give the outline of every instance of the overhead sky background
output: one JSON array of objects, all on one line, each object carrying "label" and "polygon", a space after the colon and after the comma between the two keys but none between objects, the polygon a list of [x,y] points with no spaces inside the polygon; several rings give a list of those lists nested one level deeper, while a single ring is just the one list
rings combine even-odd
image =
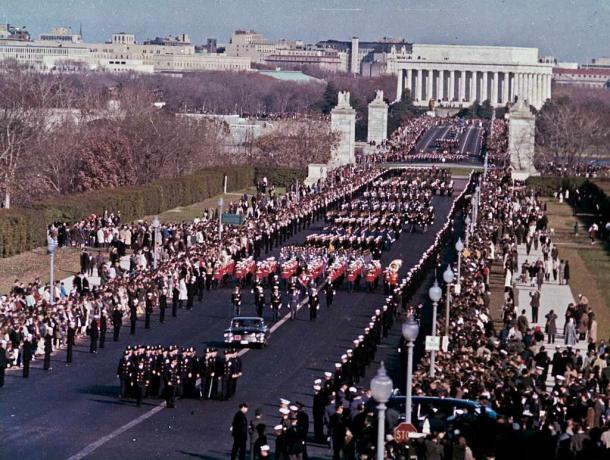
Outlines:
[{"label": "overhead sky background", "polygon": [[364,39],[377,39],[385,36],[405,39],[415,43],[478,44],[539,47],[541,55],[552,55],[561,60],[586,62],[595,57],[610,55],[610,0],[0,0],[0,21],[27,27],[35,38],[57,25],[69,25],[77,32],[81,23],[85,41],[107,41],[114,32],[123,31],[135,33],[138,40],[187,32],[195,43],[203,43],[207,37],[217,38],[220,43],[226,43],[234,29],[253,29],[271,39],[285,38],[302,39],[310,43],[326,38],[347,39],[354,35]]}]

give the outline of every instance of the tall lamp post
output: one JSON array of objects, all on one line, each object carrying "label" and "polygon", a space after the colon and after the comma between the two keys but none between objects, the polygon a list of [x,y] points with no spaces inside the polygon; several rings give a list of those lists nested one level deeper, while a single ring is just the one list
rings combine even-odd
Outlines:
[{"label": "tall lamp post", "polygon": [[222,238],[222,230],[223,232],[222,223],[222,217],[223,213],[224,201],[223,197],[220,197],[218,201],[219,211],[219,224],[218,228],[219,240],[223,239]]},{"label": "tall lamp post", "polygon": [[55,301],[54,286],[54,259],[56,250],[58,244],[56,239],[49,235],[47,239],[47,248],[50,258],[50,305],[54,305]]},{"label": "tall lamp post", "polygon": [[159,238],[159,234],[160,222],[158,216],[155,216],[152,222],[153,232],[154,237],[153,248],[153,269],[157,270],[158,262],[158,247],[160,244]]},{"label": "tall lamp post", "polygon": [[465,237],[465,244],[467,248],[469,244],[470,229],[471,223],[471,221],[470,214],[468,214],[465,219],[466,228]]},{"label": "tall lamp post", "polygon": [[419,323],[410,316],[402,325],[402,329],[401,331],[406,343],[408,353],[407,370],[406,392],[405,409],[405,420],[407,423],[411,423],[412,409],[412,377],[413,355],[414,342],[417,338],[419,331]]},{"label": "tall lamp post", "polygon": [[[429,290],[429,296],[432,301],[433,305],[432,330],[432,336],[437,337],[437,311],[438,303],[442,296],[442,290],[439,286],[436,278],[433,285]],[[431,349],[430,356],[431,360],[430,365],[429,376],[434,378],[435,372],[435,363],[436,351]]]},{"label": "tall lamp post", "polygon": [[461,264],[462,252],[464,249],[464,245],[460,237],[458,240],[455,245],[455,248],[457,252],[458,256],[457,276],[456,289],[459,285],[461,289]]},{"label": "tall lamp post", "polygon": [[454,280],[454,274],[452,269],[448,263],[447,268],[443,274],[443,278],[446,284],[447,288],[446,296],[445,321],[445,335],[448,341],[449,333],[449,315],[451,299],[451,284]]},{"label": "tall lamp post", "polygon": [[371,390],[373,398],[378,402],[378,425],[377,448],[377,460],[384,460],[385,414],[387,408],[386,404],[389,399],[393,389],[393,382],[387,375],[383,361],[382,361],[375,377],[371,381]]}]

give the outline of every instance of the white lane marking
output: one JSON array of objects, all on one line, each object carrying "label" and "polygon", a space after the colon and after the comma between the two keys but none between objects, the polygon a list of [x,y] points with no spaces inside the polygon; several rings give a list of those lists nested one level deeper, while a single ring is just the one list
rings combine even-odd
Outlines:
[{"label": "white lane marking", "polygon": [[[161,410],[165,408],[165,402],[162,402],[147,412],[129,422],[107,435],[90,444],[74,455],[68,458],[68,460],[80,460],[89,455],[103,445],[108,442],[151,417]],[[290,311],[285,316],[270,328],[270,333],[275,332],[279,327],[287,322],[290,318]],[[297,307],[297,311],[307,304],[309,298],[308,294],[299,304]],[[252,349],[250,348],[246,348],[237,353],[239,357],[243,356]],[[318,292],[324,287],[325,282],[318,288]]]},{"label": "white lane marking", "polygon": [[90,444],[72,456],[67,459],[69,460],[80,460],[89,455],[104,444],[151,417],[164,408],[165,402],[163,402],[153,408],[152,409],[136,418],[107,435]]},{"label": "white lane marking", "polygon": [[464,154],[464,150],[468,143],[468,139],[469,139],[471,134],[472,134],[473,127],[471,126],[470,126],[465,136],[462,136],[463,140],[463,142],[458,153],[460,154]]}]

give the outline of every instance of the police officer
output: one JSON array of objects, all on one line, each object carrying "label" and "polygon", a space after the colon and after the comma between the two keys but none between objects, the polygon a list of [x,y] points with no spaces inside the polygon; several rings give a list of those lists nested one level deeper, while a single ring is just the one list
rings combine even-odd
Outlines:
[{"label": "police officer", "polygon": [[314,321],[317,317],[317,312],[319,308],[319,302],[317,290],[314,286],[310,288],[309,301],[309,305],[310,321]]},{"label": "police officer", "polygon": [[271,299],[272,321],[277,322],[282,303],[281,298],[281,294],[279,290],[279,286],[274,286],[271,295]]},{"label": "police officer", "polygon": [[233,316],[240,316],[241,304],[241,294],[239,286],[236,286],[233,293],[232,292],[231,301],[233,308]]}]

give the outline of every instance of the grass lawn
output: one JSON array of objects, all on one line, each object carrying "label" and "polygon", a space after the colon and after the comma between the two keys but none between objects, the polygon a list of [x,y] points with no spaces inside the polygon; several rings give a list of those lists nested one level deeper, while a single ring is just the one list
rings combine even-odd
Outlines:
[{"label": "grass lawn", "polygon": [[[49,277],[49,257],[46,253],[46,248],[38,248],[12,257],[0,258],[0,293],[7,293],[11,288],[16,278],[27,284],[39,278],[45,282]],[[163,222],[179,222],[192,220],[196,217],[201,217],[205,208],[217,208],[220,195],[191,205],[168,210],[159,215],[159,219]],[[72,275],[80,269],[79,249],[61,249],[56,253],[55,262],[55,279],[63,279]],[[222,195],[226,206],[230,201],[238,199],[245,192],[252,194],[256,192],[256,187],[252,187]],[[285,187],[277,187],[276,192],[281,195],[285,193]],[[145,216],[144,219],[150,220],[155,216]]]},{"label": "grass lawn", "polygon": [[[547,199],[549,225],[555,232],[553,240],[558,246],[560,259],[569,259],[571,268],[570,286],[575,298],[579,293],[587,296],[598,321],[598,339],[609,339],[610,333],[610,246],[598,241],[592,246],[586,232],[587,222],[585,217],[572,215],[572,208],[564,203],[560,204],[554,199]],[[577,218],[579,223],[579,235],[575,236],[573,230]]]},{"label": "grass lawn", "polygon": [[[4,294],[9,292],[15,280],[18,279],[26,284],[39,278],[43,281],[47,281],[49,277],[50,265],[50,259],[46,252],[46,248],[39,248],[7,258],[0,258],[0,293]],[[60,249],[56,252],[55,259],[55,275],[56,279],[63,279],[72,275],[79,271],[80,267],[80,250],[76,249]]]}]

